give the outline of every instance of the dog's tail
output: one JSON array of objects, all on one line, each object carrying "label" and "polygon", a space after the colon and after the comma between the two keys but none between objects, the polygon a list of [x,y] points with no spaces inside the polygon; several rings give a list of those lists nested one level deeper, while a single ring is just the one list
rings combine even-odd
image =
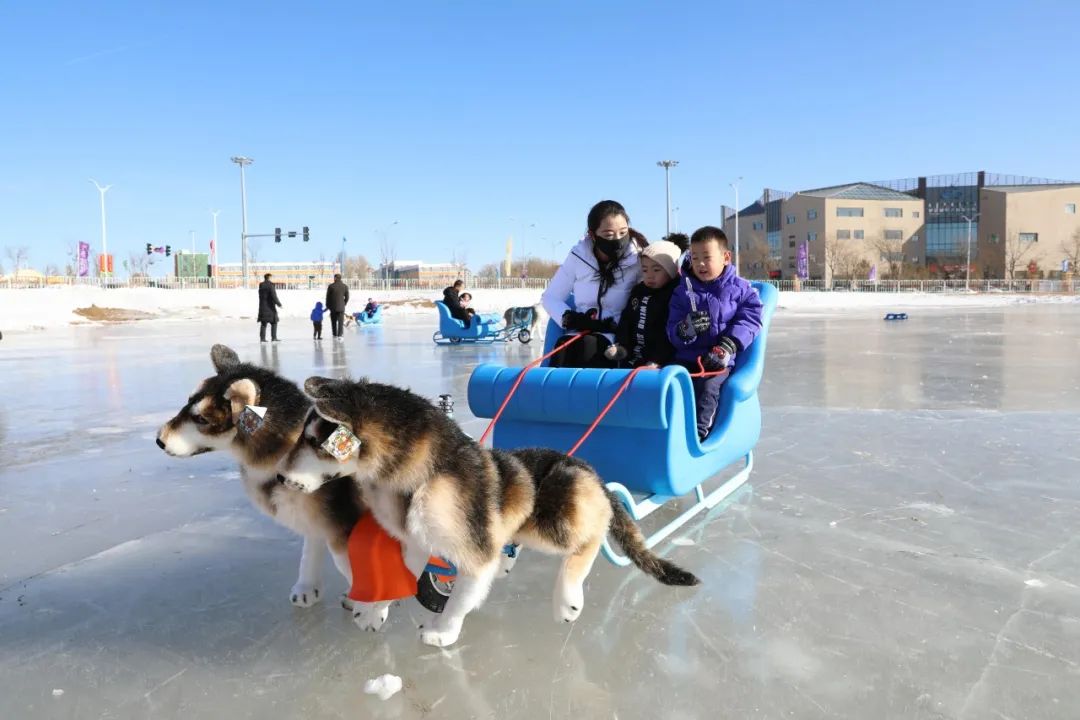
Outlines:
[{"label": "dog's tail", "polygon": [[634,565],[663,584],[677,586],[691,586],[699,584],[700,580],[693,574],[658,556],[647,548],[644,536],[619,499],[612,493],[605,490],[613,511],[610,531],[617,543]]}]

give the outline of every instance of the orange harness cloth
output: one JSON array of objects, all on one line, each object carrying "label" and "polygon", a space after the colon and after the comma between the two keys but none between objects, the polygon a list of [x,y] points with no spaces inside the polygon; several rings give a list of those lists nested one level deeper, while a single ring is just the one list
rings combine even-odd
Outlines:
[{"label": "orange harness cloth", "polygon": [[401,543],[385,531],[376,521],[372,513],[366,512],[361,516],[350,533],[347,549],[352,575],[352,586],[347,596],[352,600],[363,602],[375,602],[401,599],[415,596],[418,590],[417,579],[407,568],[404,561]]}]

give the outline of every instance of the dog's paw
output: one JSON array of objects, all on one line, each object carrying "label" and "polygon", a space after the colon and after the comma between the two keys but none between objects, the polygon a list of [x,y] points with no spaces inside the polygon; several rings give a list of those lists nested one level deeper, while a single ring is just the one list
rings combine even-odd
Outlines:
[{"label": "dog's paw", "polygon": [[428,626],[421,626],[421,641],[425,644],[437,647],[447,647],[455,643],[459,638],[462,626],[462,620],[450,618],[444,615],[436,615]]},{"label": "dog's paw", "polygon": [[424,644],[436,647],[448,647],[456,642],[460,635],[460,626],[453,628],[445,628],[433,627],[429,629],[422,629],[420,637]]},{"label": "dog's paw", "polygon": [[362,630],[370,632],[375,632],[381,629],[388,618],[390,603],[368,603],[354,602],[352,610],[354,623]]},{"label": "dog's paw", "polygon": [[555,608],[555,621],[568,623],[577,620],[581,613],[584,605],[584,594],[582,586],[574,586],[572,587],[564,587],[556,599]]},{"label": "dog's paw", "polygon": [[323,594],[322,588],[316,585],[301,582],[297,582],[292,588],[290,592],[290,600],[293,605],[298,607],[305,608],[310,607],[321,601]]},{"label": "dog's paw", "polygon": [[356,603],[351,599],[350,599],[346,593],[342,593],[339,598],[340,604],[342,608],[348,611],[353,611]]}]

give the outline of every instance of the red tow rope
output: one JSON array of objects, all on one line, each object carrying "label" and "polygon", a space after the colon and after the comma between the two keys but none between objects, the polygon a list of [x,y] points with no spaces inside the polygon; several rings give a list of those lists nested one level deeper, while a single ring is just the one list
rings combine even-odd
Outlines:
[{"label": "red tow rope", "polygon": [[[495,426],[524,377],[527,371],[539,365],[545,360],[556,354],[588,333],[584,332],[577,334],[545,355],[525,366],[519,374],[509,392],[482,435],[478,442],[482,445]],[[655,370],[661,368],[654,366],[639,366],[631,371],[621,384],[611,399],[591,424],[568,452],[567,455],[572,457],[608,413],[639,372],[645,370]],[[690,378],[705,378],[729,374],[729,368],[718,371],[706,371],[699,356],[697,360],[699,372],[690,374]]]},{"label": "red tow rope", "polygon": [[501,416],[523,379],[526,372],[538,366],[545,360],[551,357],[578,340],[588,334],[588,332],[580,332],[562,344],[557,346],[550,352],[535,360],[524,367],[517,377],[511,389],[478,441],[481,446],[493,429],[496,423]]}]

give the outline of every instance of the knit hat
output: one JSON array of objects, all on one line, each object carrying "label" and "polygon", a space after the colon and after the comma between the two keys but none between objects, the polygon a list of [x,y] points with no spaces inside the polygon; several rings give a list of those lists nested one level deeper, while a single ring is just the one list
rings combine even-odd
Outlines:
[{"label": "knit hat", "polygon": [[660,241],[649,244],[640,252],[641,256],[649,258],[658,263],[663,268],[670,278],[674,279],[678,277],[677,266],[683,251],[674,243],[669,241]]}]

